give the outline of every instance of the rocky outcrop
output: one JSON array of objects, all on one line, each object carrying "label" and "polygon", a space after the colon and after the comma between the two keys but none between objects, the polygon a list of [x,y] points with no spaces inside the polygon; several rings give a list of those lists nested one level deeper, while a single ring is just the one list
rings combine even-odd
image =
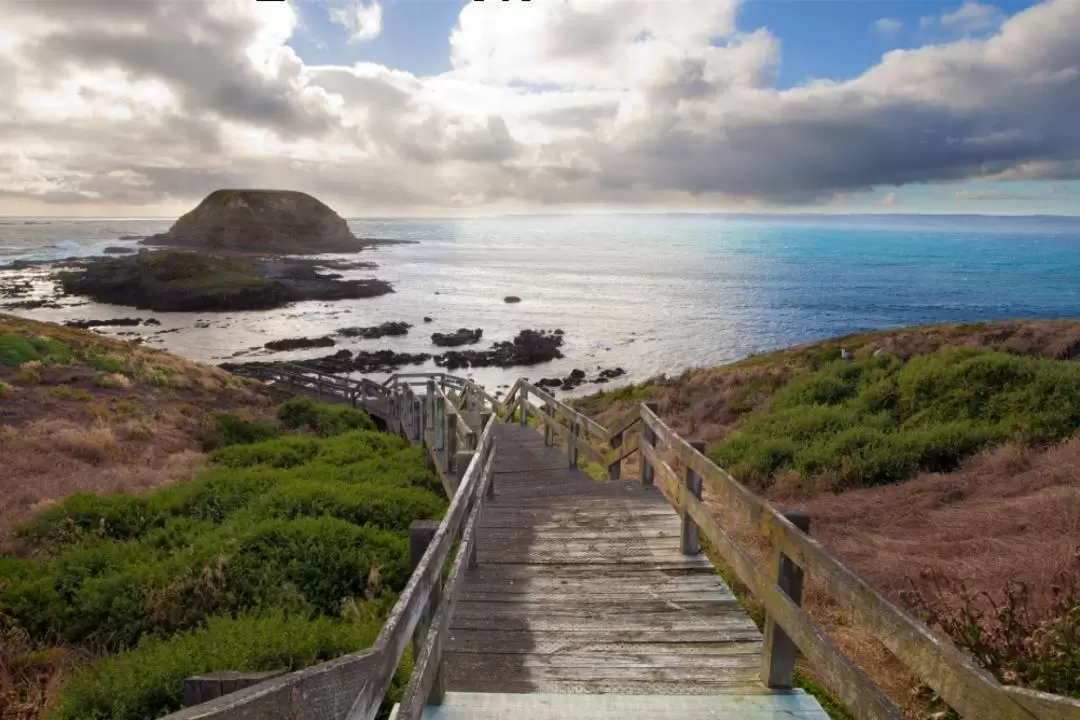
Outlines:
[{"label": "rocky outcrop", "polygon": [[548,378],[543,378],[536,382],[537,387],[565,390],[572,390],[586,383],[603,384],[626,374],[625,370],[620,367],[606,369],[602,369],[594,379],[588,381],[586,371],[579,369],[575,369],[567,376],[563,378],[554,377]]},{"label": "rocky outcrop", "polygon": [[560,349],[564,336],[543,331],[523,330],[512,341],[495,343],[490,350],[482,351],[473,350],[459,351],[450,351],[434,358],[436,364],[449,370],[470,367],[496,366],[501,367],[524,366],[532,365],[563,357]]},{"label": "rocky outcrop", "polygon": [[[391,350],[352,353],[348,350],[341,350],[334,354],[318,358],[290,362],[291,365],[326,373],[337,374],[346,374],[354,372],[369,373],[392,372],[403,366],[423,363],[432,359],[430,354],[419,354],[397,353]],[[240,371],[240,374],[249,374],[254,370],[274,367],[277,363],[267,362],[248,362],[246,363],[225,363],[219,366],[230,372]]]},{"label": "rocky outcrop", "polygon": [[335,345],[335,341],[329,337],[321,337],[317,338],[291,338],[268,342],[264,346],[264,348],[273,351],[285,351],[318,347],[329,347]]},{"label": "rocky outcrop", "polygon": [[440,347],[455,347],[479,342],[482,336],[482,329],[478,328],[474,329],[461,328],[452,333],[432,333],[431,338],[433,344]]},{"label": "rocky outcrop", "polygon": [[[80,329],[88,329],[98,327],[121,326],[137,326],[143,323],[143,320],[139,318],[113,318],[111,319],[97,319],[75,320],[64,321],[64,326]],[[148,320],[145,324],[161,324],[156,321],[152,323]]]},{"label": "rocky outcrop", "polygon": [[517,296],[512,295],[504,297],[504,302],[510,304],[515,304],[521,302],[521,298]]},{"label": "rocky outcrop", "polygon": [[387,336],[403,336],[407,334],[412,325],[405,322],[394,322],[390,321],[376,326],[364,327],[354,327],[342,328],[337,331],[339,335],[350,338],[373,339],[378,339]]},{"label": "rocky outcrop", "polygon": [[150,309],[156,311],[225,311],[274,308],[302,300],[331,300],[363,298],[394,292],[389,284],[379,280],[343,280],[320,274],[311,263],[301,261],[224,258],[204,253],[171,251],[140,254],[117,258],[100,258],[85,264],[82,270],[59,272],[57,277],[64,292],[70,295],[86,295],[100,302]]},{"label": "rocky outcrop", "polygon": [[167,233],[152,236],[144,241],[149,244],[223,251],[296,254],[357,251],[366,245],[349,231],[346,221],[325,204],[303,192],[278,190],[218,190],[207,196],[197,207],[180,217]]}]

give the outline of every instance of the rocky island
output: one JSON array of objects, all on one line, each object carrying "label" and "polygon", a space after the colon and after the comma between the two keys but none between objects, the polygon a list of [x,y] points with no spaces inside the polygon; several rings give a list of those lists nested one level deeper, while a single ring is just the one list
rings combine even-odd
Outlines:
[{"label": "rocky island", "polygon": [[306,193],[281,190],[217,190],[208,195],[197,207],[180,217],[167,232],[144,239],[144,244],[207,250],[290,254],[343,253],[356,252],[374,243],[356,238],[348,228],[346,221],[328,206]]},{"label": "rocky island", "polygon": [[56,278],[65,294],[86,296],[98,301],[160,311],[220,311],[270,309],[301,300],[334,300],[364,298],[392,292],[390,284],[379,280],[343,280],[339,274],[320,273],[320,268],[348,269],[373,267],[371,263],[279,257],[283,254],[354,253],[379,241],[359,240],[349,231],[346,221],[325,204],[302,192],[275,190],[217,190],[206,197],[197,207],[180,217],[167,232],[144,239],[144,244],[180,248],[184,250],[144,251],[134,255],[104,258],[78,263],[75,270],[59,272]]},{"label": "rocky island", "polygon": [[393,291],[389,283],[379,280],[341,280],[339,276],[321,274],[310,261],[247,257],[228,257],[196,252],[165,251],[161,252],[144,252],[131,256],[94,260],[80,270],[62,271],[56,275],[61,287],[68,295],[85,295],[102,302],[160,311],[219,311],[269,309],[302,300],[334,300],[373,297]]}]

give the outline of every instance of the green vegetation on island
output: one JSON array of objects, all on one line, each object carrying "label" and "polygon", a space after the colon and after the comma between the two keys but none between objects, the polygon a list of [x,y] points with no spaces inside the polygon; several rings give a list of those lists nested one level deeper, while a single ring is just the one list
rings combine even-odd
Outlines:
[{"label": "green vegetation on island", "polygon": [[272,259],[241,255],[224,256],[192,251],[160,251],[115,258],[103,258],[89,262],[80,270],[59,272],[57,278],[66,293],[89,296],[100,302],[164,311],[240,310],[278,308],[294,301],[310,299],[329,300],[372,297],[392,291],[388,283],[378,280],[343,280],[317,272],[315,265],[307,261]]}]

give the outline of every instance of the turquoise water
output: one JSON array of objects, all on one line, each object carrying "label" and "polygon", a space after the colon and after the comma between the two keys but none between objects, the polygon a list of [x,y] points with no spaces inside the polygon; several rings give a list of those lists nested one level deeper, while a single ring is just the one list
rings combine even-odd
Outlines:
[{"label": "turquoise water", "polygon": [[[633,379],[734,360],[752,353],[849,332],[933,322],[1080,316],[1080,219],[898,216],[574,216],[455,220],[356,220],[349,222],[358,236],[418,240],[419,244],[382,247],[362,254],[381,265],[375,272],[347,272],[347,276],[377,276],[393,282],[396,292],[379,298],[335,303],[307,303],[280,310],[229,315],[157,314],[166,324],[183,330],[155,338],[161,345],[193,357],[218,360],[273,338],[330,333],[339,327],[402,319],[417,325],[407,338],[391,341],[343,340],[341,348],[431,351],[428,334],[464,326],[484,328],[486,342],[511,338],[521,328],[562,328],[567,335],[566,360],[523,371],[534,378],[565,374],[574,367],[623,366]],[[69,225],[0,226],[0,258],[99,252],[115,235],[149,233],[168,226],[168,221],[108,220]],[[141,314],[125,309],[87,305],[69,309],[28,311],[23,314],[49,319]],[[522,372],[481,369],[475,377],[489,384],[507,383]],[[504,305],[503,296],[521,295],[522,304]],[[425,314],[436,319],[431,325],[420,322]]]}]

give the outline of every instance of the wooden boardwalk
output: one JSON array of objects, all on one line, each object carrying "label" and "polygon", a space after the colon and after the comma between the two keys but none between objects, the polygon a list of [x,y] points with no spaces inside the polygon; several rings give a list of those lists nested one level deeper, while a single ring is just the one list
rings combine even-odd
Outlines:
[{"label": "wooden boardwalk", "polygon": [[478,567],[468,571],[451,623],[444,654],[447,691],[460,692],[621,694],[626,695],[744,694],[769,692],[758,679],[763,638],[704,555],[686,556],[679,551],[680,520],[661,493],[636,481],[597,482],[578,469],[569,469],[566,453],[547,446],[534,429],[500,423],[496,428],[495,499],[485,506],[478,530]]}]

